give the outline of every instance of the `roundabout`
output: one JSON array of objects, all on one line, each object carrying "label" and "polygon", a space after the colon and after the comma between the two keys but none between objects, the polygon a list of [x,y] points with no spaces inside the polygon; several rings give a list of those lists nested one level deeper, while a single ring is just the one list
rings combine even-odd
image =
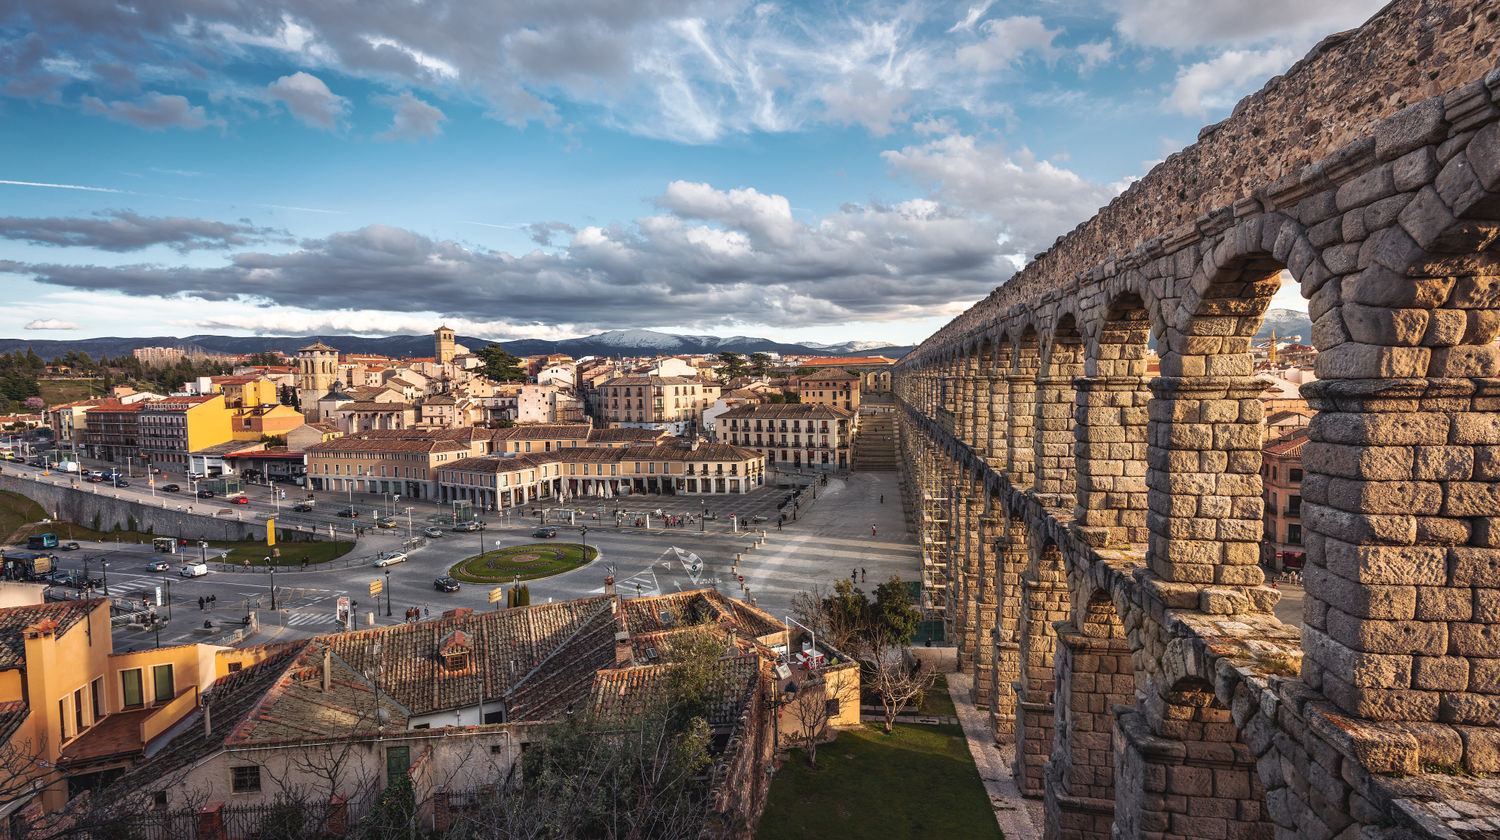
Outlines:
[{"label": "roundabout", "polygon": [[576,543],[558,543],[550,544],[535,543],[508,547],[469,557],[451,567],[449,574],[458,580],[474,583],[506,583],[516,580],[526,581],[544,578],[583,567],[598,557],[598,549]]}]

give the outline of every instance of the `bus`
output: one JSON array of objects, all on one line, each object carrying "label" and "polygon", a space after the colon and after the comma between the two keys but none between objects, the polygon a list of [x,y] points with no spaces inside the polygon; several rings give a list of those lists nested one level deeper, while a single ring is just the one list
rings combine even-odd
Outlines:
[{"label": "bus", "polygon": [[54,548],[58,547],[59,543],[57,536],[52,533],[43,533],[45,534],[34,535],[29,538],[27,544],[28,549],[34,550]]}]

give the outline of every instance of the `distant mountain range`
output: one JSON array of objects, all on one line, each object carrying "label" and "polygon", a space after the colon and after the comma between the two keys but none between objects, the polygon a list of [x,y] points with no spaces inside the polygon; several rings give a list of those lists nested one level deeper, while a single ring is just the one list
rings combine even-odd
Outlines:
[{"label": "distant mountain range", "polygon": [[1256,339],[1270,338],[1273,332],[1279,342],[1283,340],[1294,340],[1302,344],[1311,345],[1311,321],[1307,312],[1288,309],[1271,309],[1266,312]]},{"label": "distant mountain range", "polygon": [[[87,352],[91,357],[127,355],[137,348],[161,346],[215,354],[243,354],[272,351],[289,354],[318,340],[345,353],[381,355],[398,358],[432,356],[434,347],[432,335],[402,335],[378,337],[339,335],[305,336],[245,336],[195,335],[188,336],[108,337],[82,339],[0,339],[0,352],[31,349],[47,360],[75,351]],[[772,352],[783,355],[820,355],[824,356],[875,355],[898,358],[913,348],[868,341],[857,341],[838,344],[806,344],[778,342],[762,338],[739,336],[725,338],[705,335],[676,335],[648,330],[617,330],[584,337],[553,341],[534,339],[498,342],[508,351],[519,356],[560,353],[579,358],[586,356],[622,356]],[[456,341],[474,351],[490,343],[490,339],[459,336]]]}]

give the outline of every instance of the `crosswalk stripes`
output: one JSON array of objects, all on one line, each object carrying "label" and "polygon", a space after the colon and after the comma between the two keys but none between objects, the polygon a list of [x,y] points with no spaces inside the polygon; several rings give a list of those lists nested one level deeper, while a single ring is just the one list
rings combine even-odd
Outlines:
[{"label": "crosswalk stripes", "polygon": [[317,624],[334,624],[335,618],[332,614],[314,613],[289,613],[284,616],[286,626],[305,626]]}]

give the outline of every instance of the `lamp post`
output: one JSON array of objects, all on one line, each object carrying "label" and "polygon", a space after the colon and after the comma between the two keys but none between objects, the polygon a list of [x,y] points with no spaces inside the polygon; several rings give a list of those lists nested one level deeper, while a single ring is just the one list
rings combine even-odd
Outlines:
[{"label": "lamp post", "polygon": [[700,499],[700,532],[706,532],[706,500],[701,498]]},{"label": "lamp post", "polygon": [[384,571],[385,579],[384,589],[386,594],[387,606],[387,618],[392,616],[390,585],[389,583],[390,577],[390,570],[388,566]]},{"label": "lamp post", "polygon": [[413,506],[408,506],[404,509],[407,516],[408,532],[407,542],[410,544],[412,539],[412,524],[411,515],[413,510]]},{"label": "lamp post", "polygon": [[267,557],[268,566],[271,577],[270,598],[271,596],[271,610],[274,611],[277,609],[276,602],[275,565],[271,563],[271,558]]},{"label": "lamp post", "polygon": [[588,549],[586,536],[587,536],[588,529],[586,525],[580,527],[580,532],[582,541],[583,549],[581,564],[582,565],[588,564],[587,547]]}]

